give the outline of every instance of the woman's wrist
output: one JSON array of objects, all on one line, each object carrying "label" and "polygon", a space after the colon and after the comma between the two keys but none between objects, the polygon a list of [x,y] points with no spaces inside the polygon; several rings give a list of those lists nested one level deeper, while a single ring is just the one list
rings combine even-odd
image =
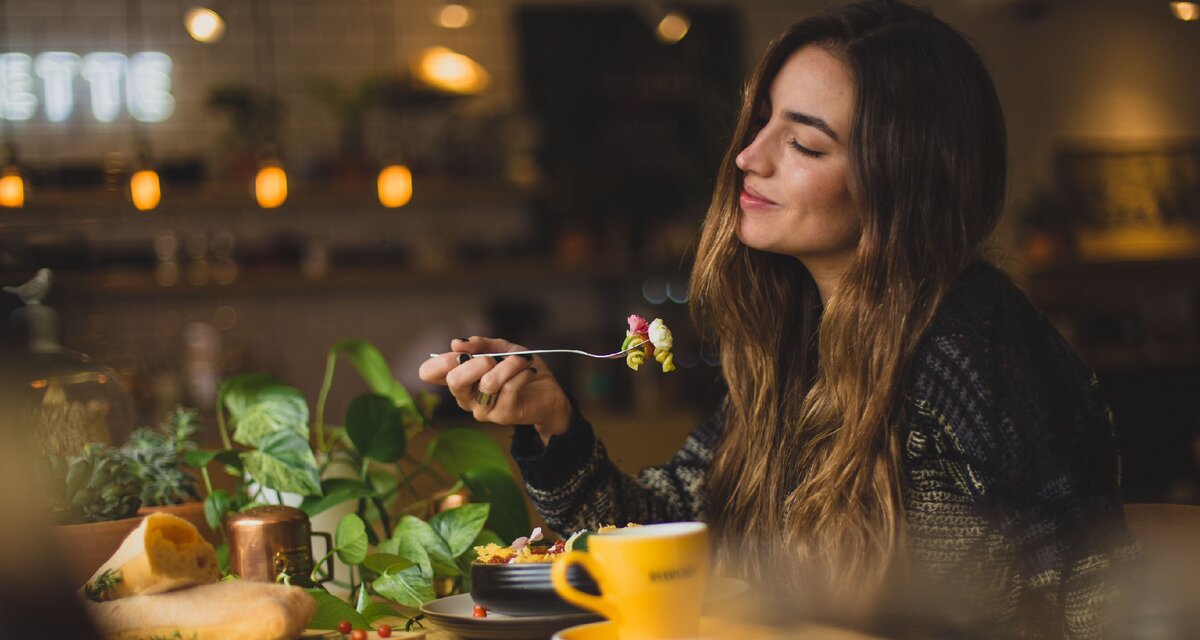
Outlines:
[{"label": "woman's wrist", "polygon": [[551,437],[566,433],[570,424],[572,413],[572,408],[569,400],[564,394],[560,394],[553,405],[555,405],[548,418],[542,422],[534,424],[544,447],[548,444]]}]

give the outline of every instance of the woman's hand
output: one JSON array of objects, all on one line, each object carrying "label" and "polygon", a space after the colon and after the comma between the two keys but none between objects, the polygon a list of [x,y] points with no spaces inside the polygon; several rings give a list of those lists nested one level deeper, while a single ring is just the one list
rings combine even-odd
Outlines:
[{"label": "woman's hand", "polygon": [[565,393],[541,359],[530,356],[509,356],[498,360],[494,358],[466,358],[467,354],[504,352],[526,350],[523,346],[498,339],[473,337],[467,340],[456,339],[451,342],[451,351],[429,359],[420,366],[419,375],[422,381],[447,386],[462,409],[471,413],[477,421],[503,425],[532,424],[538,430],[544,445],[552,437],[566,432],[572,410]]}]

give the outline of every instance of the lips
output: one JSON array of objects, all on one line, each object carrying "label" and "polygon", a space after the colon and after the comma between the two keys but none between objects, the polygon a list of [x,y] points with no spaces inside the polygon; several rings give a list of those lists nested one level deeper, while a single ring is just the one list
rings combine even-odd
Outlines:
[{"label": "lips", "polygon": [[748,184],[744,183],[741,191],[739,195],[739,203],[742,209],[750,210],[757,209],[765,209],[776,205],[776,203],[765,197],[760,193]]}]

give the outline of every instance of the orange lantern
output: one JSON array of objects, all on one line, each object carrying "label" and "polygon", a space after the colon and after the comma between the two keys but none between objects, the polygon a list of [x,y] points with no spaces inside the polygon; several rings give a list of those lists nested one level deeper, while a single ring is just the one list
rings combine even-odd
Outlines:
[{"label": "orange lantern", "polygon": [[157,207],[161,199],[161,188],[158,174],[152,170],[139,170],[132,175],[130,181],[130,193],[134,206],[140,211],[149,211]]},{"label": "orange lantern", "polygon": [[270,209],[279,207],[286,201],[288,193],[287,174],[278,162],[267,162],[259,170],[255,179],[255,197],[259,206],[265,209]]},{"label": "orange lantern", "polygon": [[378,176],[377,185],[379,200],[385,207],[392,208],[402,207],[410,201],[413,194],[412,172],[404,165],[389,165],[382,170]]}]

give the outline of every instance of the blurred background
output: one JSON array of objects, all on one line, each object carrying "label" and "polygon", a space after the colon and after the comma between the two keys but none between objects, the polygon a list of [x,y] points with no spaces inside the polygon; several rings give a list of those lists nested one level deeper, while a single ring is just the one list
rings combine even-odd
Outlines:
[{"label": "blurred background", "polygon": [[[663,318],[676,334],[677,373],[631,372],[618,362],[551,360],[555,373],[579,401],[624,469],[664,462],[720,397],[717,360],[689,322],[686,302],[692,252],[749,65],[783,27],[826,3],[797,0],[650,1],[414,0],[0,0],[0,284],[31,286],[0,298],[8,353],[48,339],[80,353],[129,404],[108,409],[107,428],[117,440],[134,426],[156,422],[178,403],[199,408],[211,420],[218,381],[241,371],[269,372],[315,399],[331,344],[355,336],[378,345],[401,382],[418,389],[417,366],[456,337],[496,334],[530,346],[615,351],[630,313]],[[1097,371],[1117,417],[1128,500],[1200,503],[1200,85],[1200,10],[1193,3],[1158,0],[937,0],[931,8],[974,40],[994,73],[1010,126],[1011,190],[992,252]],[[346,366],[338,372],[327,414],[338,417],[363,386]],[[442,425],[471,420],[448,401],[438,415]],[[57,310],[57,323],[27,309],[22,297]],[[40,268],[54,273],[47,295],[37,293]],[[485,427],[500,442],[508,430]]]}]

